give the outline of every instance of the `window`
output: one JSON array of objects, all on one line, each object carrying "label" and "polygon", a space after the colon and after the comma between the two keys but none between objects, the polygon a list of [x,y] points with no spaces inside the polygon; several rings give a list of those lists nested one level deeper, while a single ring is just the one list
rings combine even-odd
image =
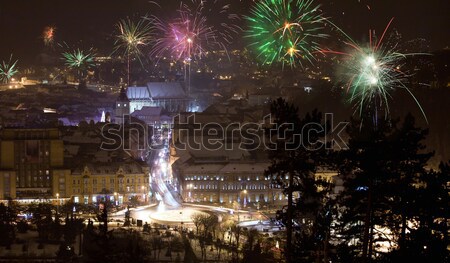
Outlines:
[{"label": "window", "polygon": [[79,203],[79,197],[75,196],[77,197],[74,197],[74,203]]},{"label": "window", "polygon": [[117,107],[120,107],[121,104],[119,103],[118,102]]}]

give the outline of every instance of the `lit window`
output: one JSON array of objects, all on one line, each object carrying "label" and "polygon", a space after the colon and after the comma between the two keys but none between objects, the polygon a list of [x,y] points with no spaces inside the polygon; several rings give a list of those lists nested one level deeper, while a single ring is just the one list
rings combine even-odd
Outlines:
[{"label": "lit window", "polygon": [[125,103],[124,106],[125,107],[128,105]]},{"label": "lit window", "polygon": [[120,107],[120,103],[118,103],[117,106]]},{"label": "lit window", "polygon": [[79,197],[75,196],[77,197],[74,197],[74,203],[79,203]]}]

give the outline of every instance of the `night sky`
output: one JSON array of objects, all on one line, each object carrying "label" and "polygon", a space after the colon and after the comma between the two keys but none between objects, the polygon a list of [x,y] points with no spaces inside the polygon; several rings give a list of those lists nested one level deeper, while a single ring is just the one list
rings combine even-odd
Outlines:
[{"label": "night sky", "polygon": [[[106,53],[112,49],[114,25],[120,18],[131,17],[139,17],[148,13],[164,17],[173,14],[180,1],[172,0],[154,0],[162,6],[162,10],[147,0],[84,0],[71,1],[63,0],[0,0],[0,60],[8,58],[11,53],[23,62],[33,62],[36,57],[44,48],[41,36],[43,29],[47,26],[53,26],[57,28],[55,41],[60,42],[64,41],[74,46],[87,47],[93,46],[101,52]],[[446,0],[431,0],[427,1],[409,0],[350,0],[328,1],[316,1],[322,3],[325,14],[334,22],[357,40],[362,40],[368,33],[369,27],[382,31],[390,18],[395,17],[393,28],[397,29],[403,36],[404,41],[416,38],[425,38],[430,41],[431,49],[441,49],[450,46],[450,36],[448,32],[450,1]],[[245,1],[231,0],[233,9],[236,13],[247,14],[252,1]]]}]

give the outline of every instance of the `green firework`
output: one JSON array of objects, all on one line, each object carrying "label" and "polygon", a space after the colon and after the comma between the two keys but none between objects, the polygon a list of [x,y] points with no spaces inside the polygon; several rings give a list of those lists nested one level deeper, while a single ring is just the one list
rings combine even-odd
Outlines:
[{"label": "green firework", "polygon": [[384,37],[393,19],[391,19],[380,38],[378,40],[371,30],[369,36],[370,42],[364,45],[359,45],[341,30],[338,28],[345,36],[349,41],[344,43],[352,49],[348,52],[331,52],[345,55],[346,57],[343,64],[345,72],[343,76],[347,84],[347,91],[350,95],[349,100],[358,112],[361,117],[367,112],[376,114],[383,113],[387,119],[390,112],[389,101],[391,97],[390,93],[396,89],[404,89],[413,99],[419,108],[423,115],[425,120],[428,122],[425,112],[417,99],[406,85],[409,75],[402,70],[404,66],[404,60],[407,56],[424,55],[430,55],[422,53],[401,53],[396,49],[398,42],[392,47],[385,47],[382,43]]},{"label": "green firework", "polygon": [[0,81],[4,83],[8,83],[15,73],[16,74],[18,71],[16,65],[18,61],[16,59],[13,63],[12,58],[12,54],[8,62],[4,61],[0,64]]},{"label": "green firework", "polygon": [[313,64],[314,57],[314,53],[320,52],[318,40],[328,35],[321,33],[326,20],[319,9],[320,5],[315,4],[313,0],[261,0],[252,8],[250,16],[246,17],[248,25],[245,35],[251,42],[249,45],[263,63],[270,64],[279,62],[293,66],[299,63],[302,67],[304,60]]},{"label": "green firework", "polygon": [[73,69],[82,70],[86,70],[94,65],[94,54],[90,51],[85,51],[78,49],[70,52],[66,52],[62,53],[63,58],[65,61],[66,66]]}]

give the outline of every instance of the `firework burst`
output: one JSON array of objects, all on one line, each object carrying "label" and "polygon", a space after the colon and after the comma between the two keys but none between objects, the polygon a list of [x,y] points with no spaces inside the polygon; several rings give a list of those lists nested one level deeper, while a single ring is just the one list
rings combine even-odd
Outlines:
[{"label": "firework burst", "polygon": [[46,26],[48,27],[45,27],[43,32],[42,35],[42,36],[45,46],[51,46],[54,44],[54,40],[56,28],[51,26]]},{"label": "firework burst", "polygon": [[66,66],[71,69],[76,71],[79,82],[82,83],[85,73],[90,67],[94,66],[94,55],[92,51],[93,50],[85,51],[78,49],[77,49],[70,52],[66,52],[62,53],[62,58],[65,62]]},{"label": "firework burst", "polygon": [[143,52],[143,48],[149,44],[153,36],[152,34],[153,28],[148,20],[144,19],[141,19],[136,23],[127,18],[119,21],[117,25],[118,34],[116,35],[115,48],[114,52],[123,51],[123,55],[127,57],[127,83],[130,84],[130,59],[134,57],[138,59],[142,66],[142,62],[141,58],[144,56]]},{"label": "firework burst", "polygon": [[90,67],[94,65],[93,53],[90,51],[85,51],[78,49],[71,52],[65,52],[62,54],[65,61],[66,66],[73,69],[86,70]]},{"label": "firework burst", "polygon": [[0,81],[4,83],[8,83],[13,76],[13,75],[17,73],[18,71],[16,67],[18,60],[15,60],[13,63],[12,56],[11,54],[9,61],[8,62],[2,61],[2,63],[0,65]]},{"label": "firework burst", "polygon": [[[189,0],[181,3],[177,11],[177,17],[169,22],[156,17],[151,17],[160,37],[155,40],[154,47],[151,53],[153,57],[169,56],[176,60],[190,61],[192,59],[200,58],[210,50],[219,49],[226,50],[226,46],[232,43],[235,35],[239,34],[242,29],[236,24],[240,20],[240,16],[231,12],[229,0],[212,0],[208,1],[202,0]],[[210,16],[214,13],[214,17]]]},{"label": "firework burst", "polygon": [[168,23],[155,17],[152,18],[156,28],[160,33],[160,37],[155,40],[154,47],[151,52],[151,56],[160,57],[166,54],[176,60],[189,60],[195,57],[200,57],[205,53],[206,47],[214,41],[214,33],[210,26],[207,25],[206,21],[206,17],[202,16],[197,10],[192,11],[183,4],[178,11],[178,17],[172,21]]},{"label": "firework burst", "polygon": [[313,64],[314,57],[314,53],[320,51],[319,45],[316,41],[321,38],[325,38],[328,35],[321,33],[326,21],[319,9],[320,5],[316,5],[313,0],[262,0],[255,5],[251,11],[251,15],[246,17],[248,25],[245,36],[252,42],[248,45],[256,52],[258,58],[264,63],[271,64],[275,62],[279,62],[293,66],[297,64],[303,65],[303,60]]},{"label": "firework burst", "polygon": [[407,56],[420,55],[425,54],[411,53],[400,53],[397,49],[397,43],[383,46],[383,40],[393,20],[391,19],[379,39],[371,29],[369,32],[369,43],[364,45],[359,45],[347,35],[344,33],[348,40],[345,44],[350,48],[350,52],[321,51],[324,53],[335,53],[344,55],[344,74],[342,75],[347,83],[347,92],[350,96],[349,100],[355,107],[355,112],[359,112],[360,117],[366,112],[375,114],[374,119],[378,119],[377,114],[383,112],[386,119],[389,114],[389,101],[391,97],[390,93],[397,88],[405,89],[414,100],[420,109],[426,121],[427,119],[424,111],[417,99],[405,84],[406,80],[409,75],[401,70],[404,64],[404,60]]},{"label": "firework burst", "polygon": [[134,56],[140,59],[143,55],[142,49],[149,44],[152,38],[152,28],[149,22],[145,19],[141,19],[136,23],[127,18],[119,21],[117,25],[118,34],[116,35],[115,48],[115,52],[123,51],[124,55],[129,56]]}]

